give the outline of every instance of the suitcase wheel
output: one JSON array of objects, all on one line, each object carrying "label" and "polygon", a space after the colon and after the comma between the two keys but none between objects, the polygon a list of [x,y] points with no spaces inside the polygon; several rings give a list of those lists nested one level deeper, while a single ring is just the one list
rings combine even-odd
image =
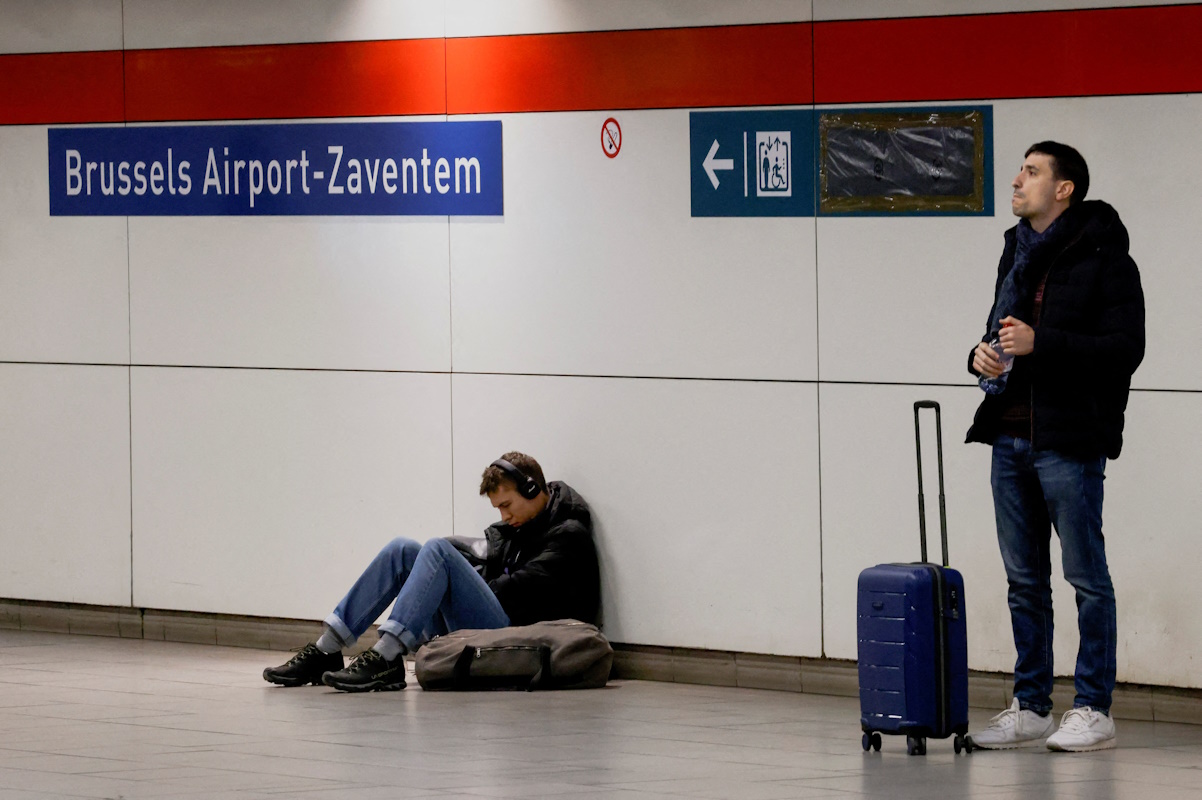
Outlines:
[{"label": "suitcase wheel", "polygon": [[975,747],[970,736],[968,736],[957,734],[954,740],[954,751],[958,754],[963,750],[966,754],[971,754],[975,748]]},{"label": "suitcase wheel", "polygon": [[872,750],[879,752],[881,748],[882,740],[880,733],[876,732],[869,733],[865,732],[862,737],[862,747],[865,752]]},{"label": "suitcase wheel", "polygon": [[918,737],[907,735],[907,753],[912,756],[917,755],[926,755],[926,739],[922,737]]}]

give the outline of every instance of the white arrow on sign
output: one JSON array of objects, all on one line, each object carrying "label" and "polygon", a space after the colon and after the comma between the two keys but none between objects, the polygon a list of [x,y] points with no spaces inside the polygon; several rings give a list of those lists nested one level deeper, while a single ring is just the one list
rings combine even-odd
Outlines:
[{"label": "white arrow on sign", "polygon": [[715,139],[702,165],[712,183],[716,190],[720,184],[715,170],[734,170],[734,164],[733,158],[716,159],[715,156],[719,148],[719,142]]}]

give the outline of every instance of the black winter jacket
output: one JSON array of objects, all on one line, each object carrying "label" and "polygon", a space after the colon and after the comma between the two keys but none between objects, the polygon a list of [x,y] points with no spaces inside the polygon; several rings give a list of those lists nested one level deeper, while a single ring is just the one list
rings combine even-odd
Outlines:
[{"label": "black winter jacket", "polygon": [[[1102,201],[1085,201],[1064,211],[1065,222],[1069,225],[1065,246],[1047,256],[1049,264],[1032,264],[1036,274],[1047,271],[1039,322],[1035,329],[1034,350],[1030,355],[1016,357],[1008,385],[1029,386],[1032,423],[1031,440],[1034,449],[1049,449],[1073,456],[1118,458],[1121,449],[1124,418],[1132,375],[1142,360],[1145,346],[1145,308],[1138,268],[1129,255],[1129,236],[1115,209]],[[977,411],[966,440],[992,444],[998,433],[1004,394],[986,396]],[[994,299],[1014,261],[1017,229],[1011,228],[1005,233],[1005,246],[998,270]],[[968,359],[969,372],[977,375],[972,365],[974,348]],[[991,333],[987,330],[981,341],[988,341]]]},{"label": "black winter jacket", "polygon": [[548,482],[549,502],[543,513],[517,528],[500,522],[485,530],[488,549],[482,575],[498,599],[513,625],[524,625],[543,620],[574,619],[591,623],[596,621],[600,602],[600,581],[589,507],[583,498],[564,482]]}]

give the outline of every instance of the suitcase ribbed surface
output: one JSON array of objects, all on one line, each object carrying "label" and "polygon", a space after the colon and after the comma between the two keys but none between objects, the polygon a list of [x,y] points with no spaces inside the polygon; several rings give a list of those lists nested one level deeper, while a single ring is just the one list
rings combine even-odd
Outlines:
[{"label": "suitcase ribbed surface", "polygon": [[[942,738],[967,727],[967,670],[966,629],[963,610],[963,580],[958,571],[929,564],[883,564],[863,571],[860,576],[857,608],[860,693],[863,729],[892,733],[905,733]],[[940,604],[937,589],[943,592],[944,604]]]}]

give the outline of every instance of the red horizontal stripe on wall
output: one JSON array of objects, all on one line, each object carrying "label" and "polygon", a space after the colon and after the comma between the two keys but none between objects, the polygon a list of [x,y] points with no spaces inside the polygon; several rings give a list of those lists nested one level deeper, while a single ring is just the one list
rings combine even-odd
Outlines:
[{"label": "red horizontal stripe on wall", "polygon": [[98,52],[0,55],[0,124],[96,123],[130,121],[321,118],[429,114],[793,105],[812,103],[915,102],[943,100],[1202,92],[1202,4],[1187,5],[940,17],[440,39],[221,47],[126,51]]},{"label": "red horizontal stripe on wall", "polygon": [[802,104],[812,102],[811,28],[809,23],[784,24],[461,38],[447,40],[447,96],[448,114],[475,113]]},{"label": "red horizontal stripe on wall", "polygon": [[21,55],[0,55],[0,124],[27,124],[117,122],[123,121],[122,56],[121,51],[99,51]]},{"label": "red horizontal stripe on wall", "polygon": [[816,103],[836,103],[1173,93],[1202,91],[1202,5],[816,23],[814,27]]},{"label": "red horizontal stripe on wall", "polygon": [[221,47],[130,51],[126,52],[127,110],[129,121],[259,119],[438,114],[445,113],[445,69],[444,39]]}]

